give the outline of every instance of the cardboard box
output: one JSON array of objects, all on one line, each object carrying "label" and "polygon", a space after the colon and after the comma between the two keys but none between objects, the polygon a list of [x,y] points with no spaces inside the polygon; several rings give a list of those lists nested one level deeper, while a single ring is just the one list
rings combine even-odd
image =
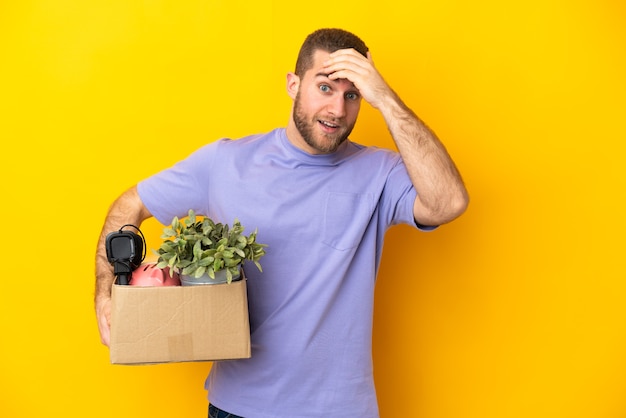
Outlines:
[{"label": "cardboard box", "polygon": [[145,287],[113,285],[112,296],[110,358],[112,364],[138,364],[172,362],[203,361],[246,358],[251,357],[246,279],[228,284],[221,284],[193,286]]}]

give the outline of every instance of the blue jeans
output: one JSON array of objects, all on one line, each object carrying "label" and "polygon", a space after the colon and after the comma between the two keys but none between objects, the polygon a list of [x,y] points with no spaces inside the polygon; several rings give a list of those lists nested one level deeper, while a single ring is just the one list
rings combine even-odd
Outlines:
[{"label": "blue jeans", "polygon": [[231,414],[218,408],[213,405],[209,404],[208,414],[208,418],[244,418],[242,417],[237,415]]}]

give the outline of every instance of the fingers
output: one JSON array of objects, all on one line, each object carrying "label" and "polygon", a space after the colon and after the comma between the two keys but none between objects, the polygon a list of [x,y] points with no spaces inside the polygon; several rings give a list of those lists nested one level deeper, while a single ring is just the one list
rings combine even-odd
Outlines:
[{"label": "fingers", "polygon": [[110,346],[110,324],[107,322],[99,321],[99,330],[101,342],[104,345],[108,347]]},{"label": "fingers", "polygon": [[110,300],[105,302],[101,302],[96,308],[97,319],[101,342],[108,347],[110,344],[110,321],[111,317]]},{"label": "fingers", "polygon": [[363,61],[363,60],[371,62],[371,53],[368,51],[365,57],[359,52],[352,48],[348,49],[343,49],[332,52],[329,56],[329,59],[340,57],[344,57],[346,58],[351,57],[358,61]]},{"label": "fingers", "polygon": [[373,68],[371,60],[365,57],[355,50],[353,49],[345,49],[336,51],[330,54],[328,59],[324,63],[324,69],[329,75],[331,79],[346,78],[354,82],[355,80],[351,79],[350,75],[363,77],[372,72]]},{"label": "fingers", "polygon": [[376,108],[380,108],[382,97],[389,95],[390,89],[374,65],[369,52],[366,57],[353,49],[342,49],[329,54],[328,59],[323,63],[324,71],[331,80],[346,79],[353,83],[360,93],[364,100]]}]

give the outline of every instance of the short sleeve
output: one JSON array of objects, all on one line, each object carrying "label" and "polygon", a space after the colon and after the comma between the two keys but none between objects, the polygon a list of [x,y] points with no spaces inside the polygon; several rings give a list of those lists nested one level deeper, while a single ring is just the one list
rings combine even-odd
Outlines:
[{"label": "short sleeve", "polygon": [[137,187],[140,198],[146,207],[158,221],[164,224],[169,224],[174,216],[182,217],[187,215],[189,208],[200,214],[206,213],[208,205],[208,182],[209,173],[219,146],[219,141],[204,146],[193,153],[189,157],[162,171],[138,183]]}]

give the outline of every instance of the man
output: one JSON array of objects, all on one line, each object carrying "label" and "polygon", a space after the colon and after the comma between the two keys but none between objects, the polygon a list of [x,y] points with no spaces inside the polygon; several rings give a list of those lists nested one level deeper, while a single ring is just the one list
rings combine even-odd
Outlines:
[{"label": "man", "polygon": [[[258,240],[268,244],[262,274],[254,269],[247,270],[253,358],[215,363],[205,384],[209,394],[210,417],[243,416],[250,418],[311,417],[335,416],[361,418],[378,417],[371,357],[371,341],[374,286],[386,228],[404,222],[428,230],[457,218],[466,208],[469,199],[459,173],[440,141],[399,98],[377,71],[365,44],[352,33],[336,29],[321,29],[308,36],[301,49],[294,73],[287,74],[287,92],[294,102],[287,128],[234,140],[225,139],[206,145],[178,164],[143,181],[120,196],[111,207],[103,229],[97,252],[96,310],[102,343],[109,345],[110,292],[114,278],[104,250],[104,236],[127,223],[138,225],[151,215],[167,225],[174,216],[184,216],[190,208],[225,223],[237,217],[245,226],[258,229]],[[400,153],[357,144],[347,139],[355,124],[362,99],[381,112]]]}]

